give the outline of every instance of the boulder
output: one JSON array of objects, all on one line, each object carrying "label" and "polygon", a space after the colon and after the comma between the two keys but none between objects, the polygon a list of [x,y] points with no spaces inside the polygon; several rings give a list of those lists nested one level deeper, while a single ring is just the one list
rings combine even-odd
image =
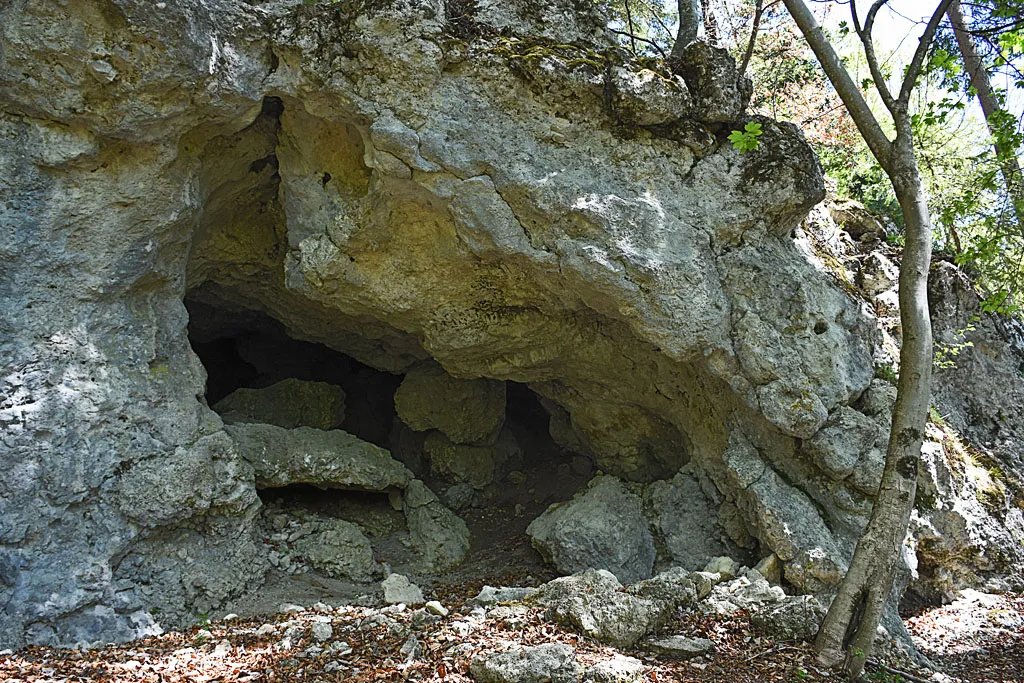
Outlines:
[{"label": "boulder", "polygon": [[485,379],[462,380],[452,377],[440,366],[433,362],[415,367],[408,372],[395,394],[395,405],[399,418],[415,431],[439,430],[454,443],[463,444],[479,443],[495,438],[504,420],[505,406],[505,387],[503,382]]},{"label": "boulder", "polygon": [[235,442],[239,452],[254,468],[257,488],[281,487],[294,484],[310,484],[326,488],[337,488],[376,491],[383,491],[391,487],[404,488],[414,479],[412,473],[386,450],[339,430],[324,431],[308,427],[288,429],[272,425],[255,423],[226,425],[225,429]]},{"label": "boulder", "polygon": [[710,558],[728,554],[730,549],[723,540],[726,534],[719,522],[719,508],[706,496],[694,475],[686,471],[677,473],[672,479],[655,481],[646,487],[644,493],[644,505],[648,513],[657,546],[665,548],[665,558],[658,557],[658,561],[692,571],[702,569]]},{"label": "boulder", "polygon": [[477,657],[470,663],[470,674],[477,683],[580,683],[583,668],[576,662],[574,648],[564,644],[551,643],[532,647],[514,645],[505,652],[491,652]]},{"label": "boulder", "polygon": [[295,552],[304,557],[313,568],[333,578],[341,578],[361,582],[371,581],[378,570],[370,543],[359,527],[343,520],[326,519],[320,522],[316,531],[297,540],[295,544]]},{"label": "boulder", "polygon": [[641,660],[615,653],[611,659],[604,660],[587,667],[583,675],[583,683],[640,683],[643,679],[645,668]]},{"label": "boulder", "polygon": [[536,593],[538,589],[531,587],[494,587],[485,585],[477,595],[471,599],[471,602],[482,605],[490,605],[505,602],[517,602],[530,597]]},{"label": "boulder", "polygon": [[442,504],[434,493],[421,480],[413,480],[406,489],[403,504],[412,546],[426,564],[436,570],[445,569],[460,563],[468,553],[470,542],[469,532],[464,521]]},{"label": "boulder", "polygon": [[667,123],[686,116],[690,111],[692,100],[686,83],[681,77],[673,75],[665,75],[649,69],[633,70],[620,67],[612,68],[611,83],[613,91],[613,101],[616,113],[626,122],[634,125],[647,126]]},{"label": "boulder", "polygon": [[787,596],[782,600],[773,604],[767,604],[753,612],[751,616],[751,625],[774,640],[811,640],[816,636],[827,610],[815,596]]},{"label": "boulder", "polygon": [[739,73],[734,59],[727,50],[701,42],[693,42],[685,48],[682,57],[677,66],[692,93],[696,118],[704,122],[715,123],[736,121],[743,113],[753,92],[752,81],[745,75]]},{"label": "boulder", "polygon": [[711,585],[707,585],[703,595],[699,595],[699,582],[702,577],[690,574],[681,568],[676,567],[660,573],[654,577],[629,586],[626,590],[629,594],[669,606],[674,609],[691,605],[701,598],[705,597],[711,590]]},{"label": "boulder", "polygon": [[270,424],[285,428],[308,427],[324,430],[340,429],[345,417],[345,393],[341,387],[332,384],[288,378],[264,388],[242,388],[236,390],[215,404],[212,408],[220,414],[226,423],[251,422]]},{"label": "boulder", "polygon": [[723,581],[727,581],[736,577],[740,571],[740,565],[734,560],[727,556],[715,557],[708,561],[703,571],[709,573],[718,573]]},{"label": "boulder", "polygon": [[416,585],[410,582],[408,578],[400,574],[392,573],[381,583],[384,593],[384,601],[389,604],[421,605],[425,602],[423,594],[420,588]]},{"label": "boulder", "polygon": [[572,627],[581,633],[602,642],[621,648],[631,647],[643,637],[659,628],[667,622],[673,611],[671,605],[620,592],[621,585],[611,572],[603,570],[589,570],[583,573],[554,580],[541,586],[534,598],[541,604],[546,605],[549,618],[557,623]]},{"label": "boulder", "polygon": [[608,570],[622,581],[629,583],[648,578],[652,575],[655,558],[653,539],[643,514],[641,499],[626,488],[616,477],[598,476],[580,493],[569,502],[552,505],[526,528],[534,547],[562,573],[572,573],[594,568]]},{"label": "boulder", "polygon": [[503,431],[501,436],[493,445],[474,445],[453,443],[441,431],[432,431],[427,434],[423,446],[424,452],[428,456],[432,473],[457,483],[465,483],[477,490],[482,490],[493,484],[500,478],[505,466],[509,461],[510,453],[518,448],[512,435]]}]

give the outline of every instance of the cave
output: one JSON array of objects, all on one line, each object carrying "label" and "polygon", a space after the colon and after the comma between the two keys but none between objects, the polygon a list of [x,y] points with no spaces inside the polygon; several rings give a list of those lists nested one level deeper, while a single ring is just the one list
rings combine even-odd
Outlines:
[{"label": "cave", "polygon": [[[457,472],[431,461],[431,452],[424,442],[443,437],[435,430],[417,432],[403,423],[396,410],[395,394],[406,375],[376,369],[328,346],[297,339],[277,320],[263,312],[238,306],[199,288],[184,299],[189,315],[189,342],[206,370],[205,401],[229,423],[239,417],[231,412],[232,398],[240,390],[265,390],[287,380],[322,383],[344,391],[344,418],[334,427],[391,452],[465,521],[470,531],[469,571],[490,572],[511,561],[525,570],[543,571],[540,558],[524,539],[525,527],[551,504],[569,499],[594,475],[594,460],[579,449],[557,443],[552,436],[553,415],[567,421],[568,413],[518,381],[498,382],[504,392],[504,412],[493,435],[477,444],[448,444],[470,455],[499,450],[503,453],[488,482],[468,481]],[[345,490],[300,483],[256,488],[263,505],[263,534],[272,554],[312,519],[336,519],[357,524],[372,541],[375,560],[399,567],[410,562],[401,538],[405,530],[400,505],[388,492]],[[245,422],[288,420],[286,405],[265,419],[252,417]],[[305,571],[300,563],[282,569]]]}]

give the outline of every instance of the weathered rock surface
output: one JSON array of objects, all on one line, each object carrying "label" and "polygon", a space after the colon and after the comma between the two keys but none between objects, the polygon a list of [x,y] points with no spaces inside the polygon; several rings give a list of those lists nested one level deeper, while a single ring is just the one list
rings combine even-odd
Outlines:
[{"label": "weathered rock surface", "polygon": [[[796,128],[764,120],[760,149],[741,155],[710,133],[710,126],[742,118],[747,86],[720,50],[691,45],[682,72],[691,105],[668,122],[669,107],[684,106],[682,86],[609,49],[612,40],[591,6],[565,0],[486,2],[456,26],[437,2],[312,3],[187,0],[161,4],[113,1],[0,5],[0,175],[9,189],[0,208],[0,433],[4,472],[0,492],[0,646],[121,640],[179,625],[259,584],[267,565],[256,542],[257,487],[304,483],[366,490],[405,489],[404,504],[415,549],[438,565],[457,560],[468,546],[465,527],[387,454],[335,431],[223,422],[203,404],[205,371],[189,345],[185,299],[226,312],[260,312],[297,339],[324,345],[380,370],[427,380],[398,401],[399,415],[458,441],[492,439],[500,425],[503,382],[522,382],[563,411],[562,434],[610,475],[638,484],[671,478],[685,465],[719,492],[709,499],[732,543],[779,556],[787,581],[809,591],[834,585],[870,506],[871,480],[836,483],[796,447],[857,401],[871,383],[875,318],[823,273],[793,230],[823,193],[820,168]],[[1013,349],[986,356],[977,342],[948,394],[956,425],[982,441],[1003,433],[994,452],[1010,471],[1021,472],[1018,401],[1022,388]],[[971,521],[945,507],[928,522],[952,549],[975,546],[973,529],[985,528],[992,568],[1020,513],[1003,500],[1010,524],[998,533],[983,506]],[[614,559],[633,578],[650,577],[654,554],[646,520],[637,514],[639,562]],[[523,33],[519,42],[464,29],[467,21]],[[608,92],[628,115],[626,136],[606,106]],[[823,456],[834,475],[846,471],[851,453]],[[969,400],[968,378],[1001,376]],[[640,499],[620,485],[614,498],[630,512]],[[987,416],[972,433],[972,410]]]},{"label": "weathered rock surface", "polygon": [[345,402],[345,393],[340,387],[322,382],[312,382],[290,378],[261,389],[242,388],[235,391],[213,406],[226,422],[247,422],[266,423],[285,428],[308,427],[324,430],[340,429],[344,420]]},{"label": "weathered rock surface", "polygon": [[713,641],[705,638],[693,638],[675,635],[660,638],[650,639],[642,644],[643,649],[664,656],[684,660],[712,653],[715,648]]},{"label": "weathered rock surface", "polygon": [[369,540],[355,524],[341,520],[330,520],[330,522],[322,522],[318,530],[298,540],[296,550],[316,569],[333,578],[345,578],[356,581],[367,582],[373,579],[378,568],[373,558],[373,551]]},{"label": "weathered rock surface", "polygon": [[751,614],[751,624],[774,640],[811,640],[816,636],[827,610],[814,596],[788,596],[778,603],[765,605]]},{"label": "weathered rock surface", "polygon": [[395,395],[395,405],[398,415],[408,426],[417,431],[438,430],[456,444],[478,443],[495,438],[504,419],[505,403],[505,387],[503,383],[485,379],[463,380],[453,378],[436,364],[425,364],[409,370]]},{"label": "weathered rock surface", "polygon": [[570,627],[599,641],[623,648],[630,648],[643,637],[665,624],[673,611],[673,605],[628,594],[620,591],[621,585],[612,574],[604,570],[590,570],[583,573],[557,579],[543,585],[534,597],[540,603],[548,606],[548,614],[553,621]]},{"label": "weathered rock surface", "polygon": [[492,652],[475,659],[470,666],[470,674],[477,683],[579,683],[582,673],[582,667],[576,662],[574,648],[564,644],[546,644],[534,647],[514,646],[505,652]]},{"label": "weathered rock surface", "polygon": [[238,452],[251,464],[255,472],[256,486],[260,488],[278,487],[295,484],[311,484],[323,487],[347,488],[374,491],[383,491],[390,487],[406,488],[413,479],[412,473],[399,462],[393,459],[388,451],[339,430],[326,431],[305,427],[290,429],[259,423],[228,424],[225,429],[235,441]]},{"label": "weathered rock surface", "polygon": [[656,550],[643,513],[641,499],[626,489],[617,478],[605,476],[595,478],[586,490],[567,503],[554,505],[531,523],[527,529],[535,548],[563,573],[573,573],[593,568],[608,570],[623,582],[631,583],[652,576]]},{"label": "weathered rock surface", "polygon": [[440,502],[435,494],[419,480],[413,480],[405,491],[403,506],[410,535],[412,546],[429,568],[444,569],[459,563],[465,558],[470,546],[469,532],[465,522]]}]

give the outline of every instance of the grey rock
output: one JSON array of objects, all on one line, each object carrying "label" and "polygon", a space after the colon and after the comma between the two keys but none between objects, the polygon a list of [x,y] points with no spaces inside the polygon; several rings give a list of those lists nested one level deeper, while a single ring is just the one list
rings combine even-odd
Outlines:
[{"label": "grey rock", "polygon": [[778,557],[773,553],[764,558],[755,565],[754,569],[770,583],[776,585],[781,583],[782,575],[781,577],[782,566]]},{"label": "grey rock", "polygon": [[345,393],[340,387],[323,382],[313,382],[290,378],[261,389],[244,388],[234,391],[212,407],[228,422],[251,422],[266,423],[285,428],[308,427],[324,430],[339,429],[344,421]]},{"label": "grey rock", "polygon": [[611,84],[614,94],[614,102],[617,114],[626,122],[642,126],[662,124],[681,118],[689,114],[692,102],[686,83],[681,77],[673,76],[669,77],[648,69],[634,71],[617,67],[612,69]]},{"label": "grey rock", "polygon": [[442,617],[449,615],[449,610],[442,605],[439,601],[430,601],[426,603],[425,607],[429,613]]},{"label": "grey rock", "polygon": [[645,668],[641,660],[615,653],[611,659],[603,660],[586,668],[582,679],[584,683],[637,683],[642,680]]},{"label": "grey rock", "polygon": [[322,521],[316,531],[298,540],[295,544],[295,552],[303,557],[313,568],[333,578],[343,578],[363,582],[371,581],[378,572],[378,566],[373,558],[373,552],[370,542],[359,527],[349,522],[337,518]]},{"label": "grey rock", "polygon": [[813,437],[804,443],[803,449],[828,476],[836,480],[844,479],[852,474],[865,453],[874,445],[878,435],[878,425],[869,417],[851,408],[843,406],[834,411],[825,424]]},{"label": "grey rock", "polygon": [[[674,609],[691,605],[698,600],[698,581],[702,578],[677,567],[660,573],[654,577],[629,586],[626,591],[630,594],[669,606]],[[708,585],[706,594],[710,592],[712,586]]]},{"label": "grey rock", "polygon": [[384,600],[389,604],[398,604],[415,605],[424,604],[424,598],[422,592],[419,587],[409,581],[404,575],[392,573],[381,583],[384,593]]},{"label": "grey rock", "polygon": [[576,661],[574,649],[564,644],[547,644],[534,647],[514,646],[505,652],[492,652],[475,658],[470,665],[470,674],[477,683],[577,683],[581,680],[582,668]]},{"label": "grey rock", "polygon": [[734,560],[727,556],[720,556],[710,559],[703,569],[704,572],[711,573],[716,573],[720,575],[723,581],[727,581],[736,577],[740,571],[740,565]]},{"label": "grey rock", "polygon": [[406,489],[403,507],[410,535],[412,546],[426,564],[435,569],[444,569],[458,564],[464,559],[469,550],[470,540],[469,532],[465,522],[440,502],[434,493],[419,480],[413,480]]},{"label": "grey rock", "polygon": [[664,562],[692,571],[702,569],[710,558],[726,554],[730,551],[722,539],[726,534],[719,523],[718,508],[703,492],[696,478],[690,473],[680,472],[671,479],[653,482],[646,487],[644,493],[644,502],[655,538],[656,545],[666,548]]},{"label": "grey rock", "polygon": [[583,573],[554,580],[541,586],[534,598],[540,603],[547,606],[549,618],[557,623],[569,626],[601,642],[624,648],[631,647],[643,637],[665,624],[673,612],[671,605],[620,592],[621,585],[611,573],[604,570],[590,570]]},{"label": "grey rock", "polygon": [[256,486],[262,488],[280,487],[293,484],[313,484],[317,486],[382,491],[390,487],[404,488],[413,480],[412,474],[387,451],[340,430],[324,431],[307,427],[288,429],[266,424],[235,424],[224,427],[237,444],[238,452],[253,465],[256,475]]},{"label": "grey rock", "polygon": [[827,611],[815,596],[787,596],[781,601],[774,604],[769,604],[753,612],[751,616],[751,625],[775,640],[812,640],[816,635]]},{"label": "grey rock", "polygon": [[715,648],[713,641],[703,638],[692,638],[676,635],[647,640],[642,645],[643,649],[660,655],[677,659],[687,660],[714,652]]},{"label": "grey rock", "polygon": [[694,108],[698,119],[707,122],[734,122],[743,114],[752,94],[752,83],[745,75],[738,72],[735,61],[725,49],[712,46],[702,42],[695,42],[686,47],[679,68],[694,98]]},{"label": "grey rock", "polygon": [[641,499],[631,492],[615,477],[600,476],[592,480],[589,486],[567,503],[553,505],[527,527],[527,531],[535,548],[562,573],[571,573],[593,568],[606,569],[625,582],[633,582],[652,576],[655,557],[653,540],[643,513]]},{"label": "grey rock", "polygon": [[333,635],[333,626],[328,622],[324,622],[316,621],[311,627],[311,637],[315,643],[322,643],[330,639]]},{"label": "grey rock", "polygon": [[395,405],[399,418],[416,431],[439,430],[454,443],[467,444],[484,441],[496,435],[504,419],[505,405],[505,387],[503,383],[484,379],[466,380],[453,378],[438,365],[432,363],[416,367],[407,374],[395,394]]},{"label": "grey rock", "polygon": [[469,484],[473,489],[482,490],[495,483],[503,465],[507,462],[508,456],[504,449],[496,445],[471,445],[452,443],[441,431],[432,431],[426,435],[423,448],[429,459],[431,471],[454,482]]},{"label": "grey rock", "polygon": [[505,602],[518,602],[530,597],[536,593],[538,589],[531,587],[494,587],[485,585],[481,590],[471,601],[475,604],[488,605]]}]

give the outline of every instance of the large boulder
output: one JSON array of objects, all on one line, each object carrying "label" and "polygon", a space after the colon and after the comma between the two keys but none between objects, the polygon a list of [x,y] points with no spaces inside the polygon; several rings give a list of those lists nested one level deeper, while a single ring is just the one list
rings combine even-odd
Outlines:
[{"label": "large boulder", "polygon": [[373,558],[373,552],[370,542],[357,525],[343,520],[321,520],[316,530],[298,540],[295,545],[295,550],[315,569],[331,577],[363,582],[371,581],[378,572],[378,566]]},{"label": "large boulder", "polygon": [[310,484],[322,487],[375,491],[384,491],[389,488],[405,488],[413,479],[412,473],[399,462],[393,459],[388,451],[339,430],[326,431],[305,427],[290,429],[260,423],[239,423],[224,428],[234,440],[239,453],[254,467],[257,488],[268,488],[299,484]]},{"label": "large boulder", "polygon": [[236,390],[212,406],[227,423],[242,422],[266,423],[285,428],[308,427],[324,430],[340,429],[345,417],[345,392],[338,386],[322,382],[313,382],[290,378],[264,388],[243,388]]},{"label": "large boulder", "polygon": [[549,618],[556,622],[570,627],[601,642],[623,648],[631,647],[643,637],[664,625],[673,613],[675,607],[670,603],[652,600],[622,592],[620,583],[612,574],[604,570],[590,570],[580,574],[556,579],[542,586],[534,596],[535,601],[547,606]]},{"label": "large boulder", "polygon": [[484,379],[465,380],[453,378],[438,365],[431,363],[418,366],[408,373],[395,394],[395,405],[398,415],[408,426],[417,431],[439,430],[454,443],[462,444],[477,443],[495,438],[504,420],[505,406],[505,383]]},{"label": "large boulder", "polygon": [[552,506],[530,524],[527,531],[535,548],[562,573],[573,573],[593,568],[607,570],[628,584],[652,576],[655,557],[655,548],[643,511],[641,498],[630,492],[616,477],[600,476],[594,479],[586,489],[568,502]]},{"label": "large boulder", "polygon": [[559,643],[551,643],[532,647],[514,646],[503,652],[491,652],[474,658],[470,666],[470,673],[477,683],[580,683],[583,668],[576,662],[574,649],[568,645]]},{"label": "large boulder", "polygon": [[413,480],[406,489],[403,502],[403,507],[411,539],[412,546],[429,568],[436,570],[442,570],[460,563],[469,551],[470,537],[466,523],[440,502],[436,495],[421,481]]}]

